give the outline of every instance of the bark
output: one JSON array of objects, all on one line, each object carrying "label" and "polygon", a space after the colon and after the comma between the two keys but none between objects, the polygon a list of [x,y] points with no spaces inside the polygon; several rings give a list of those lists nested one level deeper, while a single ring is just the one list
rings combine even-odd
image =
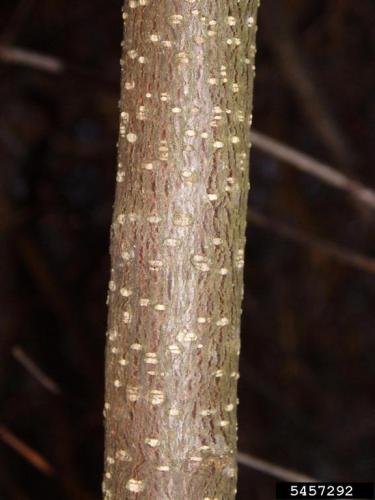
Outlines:
[{"label": "bark", "polygon": [[243,289],[243,273],[248,184],[248,158],[254,64],[257,0],[132,0],[127,3],[123,14],[125,29],[123,49],[117,186],[111,237],[111,280],[109,286],[109,311],[106,360],[106,469],[103,486],[105,499],[196,500],[233,499],[236,486],[236,417],[240,318]]}]

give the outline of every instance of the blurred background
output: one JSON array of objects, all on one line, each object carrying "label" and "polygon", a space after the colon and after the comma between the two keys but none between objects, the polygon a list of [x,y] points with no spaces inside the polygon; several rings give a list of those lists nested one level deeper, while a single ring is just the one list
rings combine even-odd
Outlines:
[{"label": "blurred background", "polygon": [[[99,500],[103,449],[103,358],[106,324],[106,293],[109,274],[108,244],[116,165],[121,29],[121,0],[1,0],[0,11],[0,241],[0,500]],[[374,480],[375,472],[374,354],[375,350],[375,271],[374,204],[371,196],[361,203],[358,187],[344,184],[339,190],[316,176],[299,171],[299,157],[282,162],[273,143],[265,146],[255,134],[251,160],[251,183],[242,339],[239,420],[239,450],[323,480]],[[371,0],[264,0],[260,8],[254,110],[254,130],[297,149],[370,188],[375,186],[375,174],[371,160],[375,107],[374,83],[375,3]],[[240,465],[238,499],[267,500],[274,498],[274,477]]]}]

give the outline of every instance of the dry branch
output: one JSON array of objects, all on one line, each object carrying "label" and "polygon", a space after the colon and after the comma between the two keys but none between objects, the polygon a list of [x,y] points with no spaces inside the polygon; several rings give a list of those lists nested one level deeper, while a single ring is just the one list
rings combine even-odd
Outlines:
[{"label": "dry branch", "polygon": [[349,146],[348,141],[329,108],[329,104],[319,87],[311,69],[307,66],[306,55],[301,53],[298,38],[293,33],[287,13],[287,5],[283,2],[271,0],[264,0],[263,11],[263,35],[279,66],[284,80],[292,91],[294,97],[298,99],[305,116],[305,120],[317,134],[323,143],[332,154],[335,160],[344,165],[351,165],[354,160],[354,155]]},{"label": "dry branch", "polygon": [[15,359],[47,390],[57,395],[61,394],[61,391],[57,383],[53,380],[41,370],[33,360],[27,355],[23,349],[18,346],[13,346],[12,353]]},{"label": "dry branch", "polygon": [[59,74],[63,72],[65,68],[64,63],[59,59],[53,56],[46,55],[26,49],[4,45],[0,47],[0,58],[4,63],[19,64],[31,67],[35,69],[52,73]]},{"label": "dry branch", "polygon": [[301,152],[263,134],[253,130],[251,134],[251,138],[253,146],[304,172],[312,176],[329,185],[346,192],[356,200],[364,204],[373,209],[375,208],[375,191],[352,179],[333,167],[323,163],[306,154]]},{"label": "dry branch", "polygon": [[245,453],[239,452],[237,455],[237,460],[239,464],[250,468],[266,474],[283,481],[294,482],[316,482],[317,480],[311,477],[302,474],[293,470],[282,467],[261,459],[253,455]]},{"label": "dry branch", "polygon": [[93,495],[86,493],[76,481],[67,477],[62,474],[53,466],[39,453],[18,437],[6,426],[0,423],[0,440],[11,448],[31,465],[40,471],[44,475],[52,478],[61,484],[65,491],[67,498],[74,500],[94,500]]},{"label": "dry branch", "polygon": [[55,475],[55,469],[48,463],[46,459],[16,436],[4,425],[0,424],[0,439],[5,443],[12,448],[26,460],[41,472],[46,475],[51,476]]},{"label": "dry branch", "polygon": [[349,266],[371,274],[375,274],[375,259],[355,252],[330,242],[315,238],[308,234],[300,230],[295,229],[286,224],[282,223],[264,215],[251,208],[248,212],[248,220],[249,224],[255,224],[280,236],[301,245],[323,254]]}]

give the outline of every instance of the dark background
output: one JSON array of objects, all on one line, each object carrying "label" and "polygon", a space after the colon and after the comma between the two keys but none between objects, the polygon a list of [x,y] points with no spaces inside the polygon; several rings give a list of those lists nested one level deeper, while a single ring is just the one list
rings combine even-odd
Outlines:
[{"label": "dark background", "polygon": [[[115,177],[121,29],[121,0],[0,0],[0,46],[11,45],[62,58],[67,70],[57,75],[25,65],[0,62],[0,494],[0,500],[99,499],[102,465],[103,356],[106,325],[106,293],[109,274],[108,241]],[[374,480],[375,472],[374,354],[375,350],[375,269],[358,269],[307,245],[297,244],[259,225],[249,224],[246,256],[239,413],[239,449],[323,480]],[[372,0],[264,0],[260,12],[254,110],[254,128],[335,166],[339,171],[375,187],[375,175],[371,160],[371,133],[375,120],[374,74],[375,4]],[[375,254],[374,212],[342,193],[254,148],[252,152],[250,208],[270,217],[276,226],[280,221],[307,233],[311,239],[324,239],[368,256]],[[274,478],[240,466],[238,499],[267,500],[274,498]],[[39,382],[35,368],[25,368],[30,359],[55,382]],[[37,451],[49,465],[37,462]]]}]

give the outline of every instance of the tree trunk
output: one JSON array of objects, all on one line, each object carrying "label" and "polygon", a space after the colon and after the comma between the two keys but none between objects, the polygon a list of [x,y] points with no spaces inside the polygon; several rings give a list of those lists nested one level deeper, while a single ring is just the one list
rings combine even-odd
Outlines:
[{"label": "tree trunk", "polygon": [[129,0],[124,11],[125,33],[122,60],[122,87],[117,185],[111,240],[112,267],[109,288],[109,312],[106,360],[106,469],[103,486],[106,499],[195,500],[234,499],[236,489],[236,417],[240,318],[243,289],[243,273],[248,184],[248,157],[254,65],[257,0]]}]

